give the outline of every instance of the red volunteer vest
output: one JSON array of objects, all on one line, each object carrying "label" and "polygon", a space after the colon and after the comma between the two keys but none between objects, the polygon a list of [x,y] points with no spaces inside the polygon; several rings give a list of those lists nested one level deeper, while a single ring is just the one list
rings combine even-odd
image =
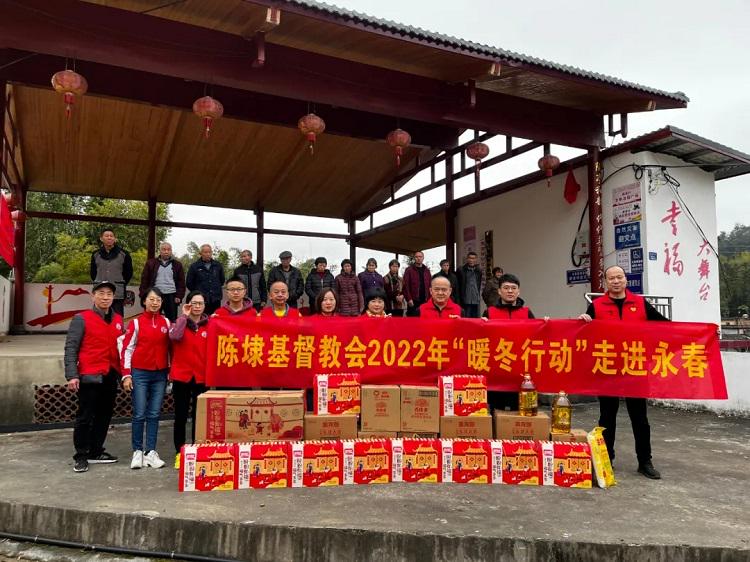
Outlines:
[{"label": "red volunteer vest", "polygon": [[[645,305],[645,299],[639,295],[635,295],[626,289],[626,295],[622,310],[622,321],[643,321],[647,320]],[[618,307],[606,293],[605,295],[594,300],[593,303],[595,318],[603,320],[620,320]]]},{"label": "red volunteer vest", "polygon": [[419,309],[421,318],[440,319],[448,319],[451,315],[459,317],[461,316],[461,308],[451,300],[448,300],[445,307],[441,311],[437,309],[431,298],[427,302],[421,305]]},{"label": "red volunteer vest", "polygon": [[121,369],[117,344],[118,337],[122,334],[123,320],[120,315],[113,313],[111,323],[107,323],[99,314],[92,310],[87,310],[80,313],[84,321],[84,333],[78,355],[78,371],[80,376],[107,374],[112,368],[119,373]]},{"label": "red volunteer vest", "polygon": [[188,383],[194,378],[197,383],[205,383],[205,376],[207,345],[207,332],[208,324],[203,324],[196,332],[186,326],[184,332],[182,340],[178,341],[172,341],[173,354],[170,375],[171,380]]},{"label": "red volunteer vest", "polygon": [[488,308],[488,316],[490,320],[499,319],[529,319],[529,308],[525,306],[513,309],[508,307],[501,308],[496,306],[492,306]]}]

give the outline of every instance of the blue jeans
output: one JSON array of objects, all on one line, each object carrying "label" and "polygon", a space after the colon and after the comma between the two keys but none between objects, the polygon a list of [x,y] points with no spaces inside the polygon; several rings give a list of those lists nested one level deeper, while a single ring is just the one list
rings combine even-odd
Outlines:
[{"label": "blue jeans", "polygon": [[[141,450],[147,452],[155,450],[158,431],[159,417],[167,381],[167,369],[154,371],[150,370],[132,369],[131,373],[133,382],[132,397],[132,447],[134,451]],[[143,447],[143,437],[144,421],[146,428],[146,448]]]}]

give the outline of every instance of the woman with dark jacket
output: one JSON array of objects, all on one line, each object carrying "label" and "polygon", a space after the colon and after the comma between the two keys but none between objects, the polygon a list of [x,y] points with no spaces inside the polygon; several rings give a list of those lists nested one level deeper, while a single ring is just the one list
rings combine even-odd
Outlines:
[{"label": "woman with dark jacket", "polygon": [[364,301],[361,283],[353,271],[353,265],[350,259],[345,259],[341,262],[342,272],[335,278],[336,286],[336,290],[339,296],[339,314],[342,316],[359,316],[364,308]]},{"label": "woman with dark jacket", "polygon": [[[123,388],[127,391],[132,391],[132,424],[131,429],[133,454],[130,467],[135,470],[144,467],[162,468],[165,464],[156,451],[159,417],[166,387],[169,368],[169,320],[161,314],[162,293],[154,287],[147,291],[144,301],[145,311],[129,323],[126,332],[118,341],[123,375]],[[144,424],[146,436],[144,448]]]},{"label": "woman with dark jacket", "polygon": [[369,258],[366,263],[366,270],[360,273],[358,277],[362,287],[363,296],[366,297],[375,291],[384,289],[384,281],[382,276],[377,271],[377,261],[373,258]]},{"label": "woman with dark jacket", "polygon": [[403,279],[399,274],[400,265],[398,260],[394,259],[389,262],[389,272],[383,277],[384,283],[384,288],[386,295],[386,313],[401,317],[406,307],[405,300],[403,293]]},{"label": "woman with dark jacket", "polygon": [[179,468],[180,450],[186,442],[186,427],[189,411],[193,412],[193,420],[191,436],[191,443],[195,441],[195,424],[198,396],[206,391],[205,380],[205,373],[207,342],[207,325],[210,319],[205,313],[205,297],[200,291],[193,291],[188,294],[182,309],[182,314],[170,328],[169,332],[173,353],[169,378],[173,385],[173,394],[175,414],[173,437],[176,454],[175,461],[175,468]]},{"label": "woman with dark jacket", "polygon": [[335,280],[333,275],[327,267],[327,261],[325,257],[318,257],[315,261],[315,268],[308,275],[305,284],[305,292],[308,296],[311,314],[317,312],[317,306],[316,301],[319,294],[324,289],[329,288],[333,288],[335,284]]}]

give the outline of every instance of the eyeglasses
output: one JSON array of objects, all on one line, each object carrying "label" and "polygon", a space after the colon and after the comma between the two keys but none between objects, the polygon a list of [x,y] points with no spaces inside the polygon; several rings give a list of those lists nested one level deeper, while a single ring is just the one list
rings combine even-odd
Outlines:
[{"label": "eyeglasses", "polygon": [[196,306],[200,307],[201,306],[205,306],[205,302],[199,301],[194,301],[189,303],[191,307],[192,306]]},{"label": "eyeglasses", "polygon": [[233,293],[237,293],[242,292],[246,290],[244,287],[234,287],[232,288],[227,288],[226,290],[229,292]]},{"label": "eyeglasses", "polygon": [[507,285],[503,285],[500,287],[502,290],[511,291],[518,291],[520,287]]}]

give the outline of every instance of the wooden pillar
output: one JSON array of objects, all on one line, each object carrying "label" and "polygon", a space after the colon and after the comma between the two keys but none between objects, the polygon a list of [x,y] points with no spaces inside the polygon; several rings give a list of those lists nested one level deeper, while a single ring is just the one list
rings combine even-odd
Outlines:
[{"label": "wooden pillar", "polygon": [[603,238],[601,180],[601,172],[600,153],[598,147],[593,147],[588,150],[587,171],[588,181],[589,222],[590,240],[590,280],[592,292],[603,292],[604,288],[603,279]]},{"label": "wooden pillar", "polygon": [[157,203],[155,197],[150,197],[148,201],[148,235],[147,258],[155,257],[153,255],[160,255],[156,247],[157,242],[156,239],[156,209]]},{"label": "wooden pillar", "polygon": [[446,188],[445,197],[445,226],[446,254],[445,258],[450,262],[452,268],[456,270],[455,251],[455,226],[456,210],[454,202],[454,179],[453,156],[448,156],[445,162],[445,184]]},{"label": "wooden pillar", "polygon": [[261,270],[264,271],[264,210],[262,207],[258,207],[255,212],[256,216],[257,237],[256,238],[256,264],[258,264]]},{"label": "wooden pillar", "polygon": [[348,238],[350,253],[349,259],[351,260],[352,264],[352,269],[356,274],[356,243],[354,239],[356,232],[356,223],[355,219],[350,217],[348,221],[348,228],[349,238]]}]

